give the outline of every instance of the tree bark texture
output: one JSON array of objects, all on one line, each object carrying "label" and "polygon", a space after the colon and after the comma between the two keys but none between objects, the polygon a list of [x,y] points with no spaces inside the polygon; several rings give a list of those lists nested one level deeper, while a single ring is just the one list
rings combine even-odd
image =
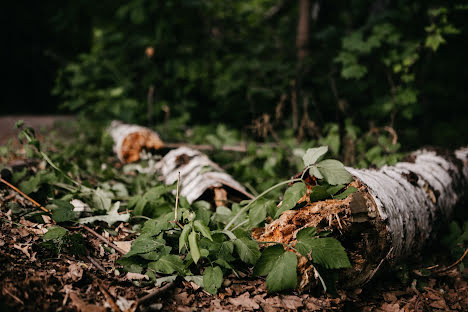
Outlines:
[{"label": "tree bark texture", "polygon": [[[425,244],[437,234],[438,227],[449,220],[454,207],[467,192],[468,180],[468,148],[462,148],[452,153],[431,149],[425,149],[414,152],[405,161],[392,166],[385,166],[378,170],[346,168],[356,179],[350,184],[357,188],[357,192],[342,200],[327,200],[310,203],[307,196],[300,200],[307,202],[302,208],[286,211],[276,220],[262,228],[255,229],[253,233],[254,238],[260,241],[273,241],[295,245],[295,238],[298,231],[306,227],[317,227],[319,231],[332,230],[332,235],[340,240],[348,253],[352,267],[345,270],[342,276],[342,285],[349,287],[361,286],[367,282],[381,269],[383,264],[390,264],[419,252]],[[304,257],[299,255],[300,290],[304,290],[317,284],[316,273],[313,265]]]}]

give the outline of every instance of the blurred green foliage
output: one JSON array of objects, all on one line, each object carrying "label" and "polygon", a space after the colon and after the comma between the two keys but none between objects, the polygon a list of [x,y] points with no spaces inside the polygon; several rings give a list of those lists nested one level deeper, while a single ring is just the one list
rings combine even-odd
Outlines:
[{"label": "blurred green foliage", "polygon": [[[312,121],[316,131],[306,131],[305,139],[327,140],[332,150],[344,156],[345,138],[351,124],[361,135],[374,128],[389,126],[398,133],[398,140],[409,149],[425,144],[458,146],[467,142],[465,137],[460,135],[468,121],[466,103],[467,95],[462,92],[468,73],[462,69],[468,44],[466,19],[468,7],[455,1],[310,1],[309,32],[306,57],[300,64],[297,59],[296,39],[299,10],[298,1],[251,0],[235,1],[193,0],[187,1],[161,1],[133,0],[129,1],[105,1],[96,7],[79,5],[92,16],[89,50],[61,66],[53,92],[62,99],[64,108],[90,118],[107,119],[115,118],[133,122],[177,127],[213,123],[221,123],[246,131],[253,121],[267,113],[274,129],[289,129],[294,125],[292,107],[297,105],[299,122],[305,114]],[[68,11],[58,10],[55,22],[63,28],[77,19],[66,19]],[[301,126],[294,129],[296,138]]]}]

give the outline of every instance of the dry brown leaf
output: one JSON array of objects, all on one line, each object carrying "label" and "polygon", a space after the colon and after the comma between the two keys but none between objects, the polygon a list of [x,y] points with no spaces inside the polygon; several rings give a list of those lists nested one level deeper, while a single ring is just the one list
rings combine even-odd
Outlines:
[{"label": "dry brown leaf", "polygon": [[241,295],[235,298],[229,298],[228,301],[232,304],[238,306],[240,306],[247,309],[259,309],[260,307],[254,299],[250,298],[250,293],[246,292]]},{"label": "dry brown leaf", "polygon": [[77,308],[78,312],[105,312],[106,308],[102,306],[92,305],[94,304],[88,304],[81,299],[75,292],[71,292],[69,296],[71,300],[73,305]]}]

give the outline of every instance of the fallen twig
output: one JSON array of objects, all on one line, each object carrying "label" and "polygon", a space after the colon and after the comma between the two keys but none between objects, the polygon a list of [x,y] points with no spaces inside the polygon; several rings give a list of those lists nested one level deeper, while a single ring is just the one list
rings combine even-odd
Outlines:
[{"label": "fallen twig", "polygon": [[174,286],[175,285],[174,282],[171,282],[161,287],[150,293],[137,300],[137,305],[138,305],[153,298],[154,297],[163,293]]},{"label": "fallen twig", "polygon": [[24,193],[16,187],[7,181],[0,177],[0,182],[4,183],[5,184],[17,192],[25,198],[32,202],[35,206],[39,208],[45,212],[50,213],[50,211],[41,205],[33,199]]},{"label": "fallen twig", "polygon": [[114,312],[121,312],[120,308],[117,305],[112,297],[104,286],[100,283],[98,283],[95,279],[95,285],[97,285],[105,297],[110,306]]},{"label": "fallen twig", "polygon": [[439,269],[434,271],[434,273],[439,273],[444,272],[454,267],[460,263],[465,258],[468,253],[468,248],[466,248],[462,256],[456,261],[450,265],[444,268]]},{"label": "fallen twig", "polygon": [[98,269],[102,271],[103,273],[107,273],[103,266],[96,261],[95,259],[90,256],[85,257]]},{"label": "fallen twig", "polygon": [[86,225],[82,225],[83,228],[95,236],[99,239],[113,248],[121,254],[124,255],[127,253],[116,245],[111,242],[107,239],[93,230],[87,226]]}]

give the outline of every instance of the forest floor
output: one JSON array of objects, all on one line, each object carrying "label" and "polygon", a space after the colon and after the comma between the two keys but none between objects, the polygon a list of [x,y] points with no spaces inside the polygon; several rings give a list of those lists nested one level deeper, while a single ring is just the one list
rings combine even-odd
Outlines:
[{"label": "forest floor", "polygon": [[[79,233],[84,239],[87,256],[75,256],[63,253],[56,255],[43,246],[41,238],[51,220],[46,216],[38,223],[25,219],[23,215],[11,208],[13,203],[23,211],[35,209],[31,202],[6,186],[0,185],[0,311],[132,311],[138,302],[140,311],[351,311],[468,311],[468,283],[463,277],[467,272],[466,268],[461,273],[459,265],[437,274],[428,274],[422,269],[428,257],[442,267],[449,267],[454,261],[447,257],[446,250],[435,245],[428,247],[424,253],[406,261],[405,265],[379,275],[362,288],[341,290],[334,296],[324,294],[320,289],[310,293],[287,292],[282,294],[267,294],[263,278],[250,278],[248,272],[240,273],[239,278],[232,275],[226,278],[218,295],[210,295],[196,284],[180,279],[157,286],[146,281],[144,275],[133,273],[123,273],[116,261],[120,256],[108,245],[113,242],[125,241],[131,232],[129,224],[121,222],[110,234],[97,224],[88,230],[83,227],[68,226],[70,233]],[[117,246],[124,249],[130,248],[124,244]]]}]

